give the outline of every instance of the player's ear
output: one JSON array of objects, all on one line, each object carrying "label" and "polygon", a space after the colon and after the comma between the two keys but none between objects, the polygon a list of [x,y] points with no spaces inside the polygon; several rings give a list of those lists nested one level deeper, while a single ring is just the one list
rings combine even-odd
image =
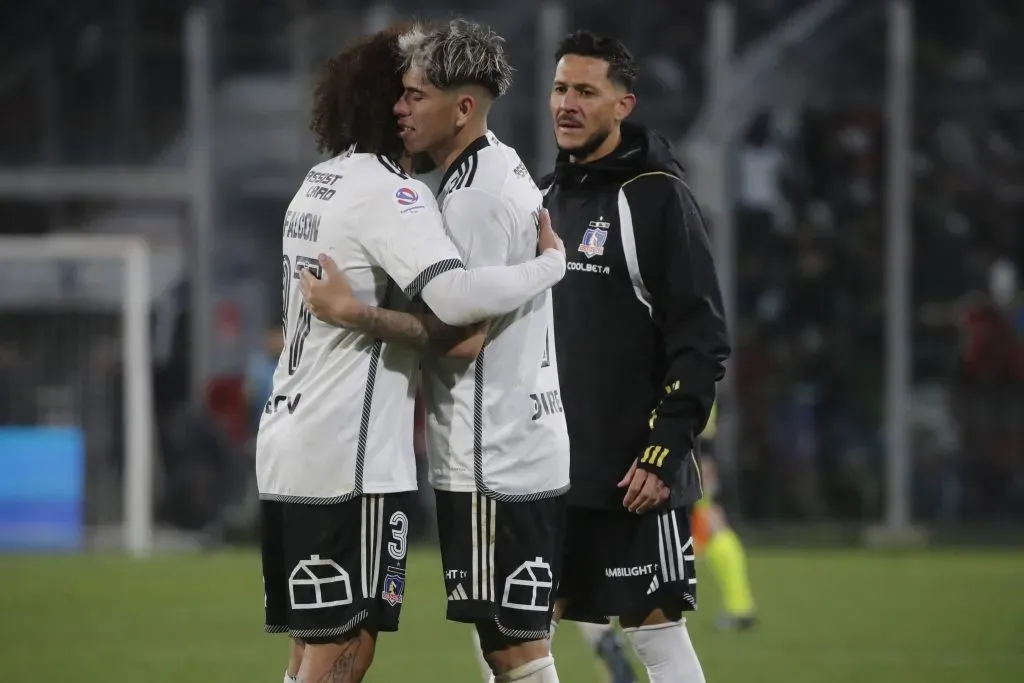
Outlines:
[{"label": "player's ear", "polygon": [[477,104],[475,99],[470,93],[462,93],[458,95],[456,103],[456,119],[457,123],[460,127],[465,125],[473,115],[476,109]]},{"label": "player's ear", "polygon": [[625,93],[619,100],[616,105],[616,117],[619,122],[627,118],[632,112],[636,104],[636,96],[632,93]]}]

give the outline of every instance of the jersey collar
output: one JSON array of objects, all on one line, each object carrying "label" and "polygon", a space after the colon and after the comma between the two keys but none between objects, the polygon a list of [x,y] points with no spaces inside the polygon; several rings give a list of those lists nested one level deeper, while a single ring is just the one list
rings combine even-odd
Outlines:
[{"label": "jersey collar", "polygon": [[480,150],[490,145],[489,135],[484,134],[473,141],[457,156],[445,171],[438,187],[444,188],[451,177],[457,170],[467,159]]}]

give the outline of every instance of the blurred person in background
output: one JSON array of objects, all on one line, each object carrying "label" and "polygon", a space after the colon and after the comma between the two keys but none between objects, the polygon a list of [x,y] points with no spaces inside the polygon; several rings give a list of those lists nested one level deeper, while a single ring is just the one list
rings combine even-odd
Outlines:
[{"label": "blurred person in background", "polygon": [[1021,303],[1016,266],[1007,258],[993,258],[985,274],[986,288],[972,295],[962,318],[962,344],[957,375],[955,409],[962,426],[965,458],[963,476],[966,513],[968,517],[1006,514],[1011,506],[1022,443],[1020,420],[1024,382],[1024,336],[1020,329]]},{"label": "blurred person in background", "polygon": [[696,608],[696,578],[688,512],[704,493],[696,454],[729,353],[721,296],[706,227],[670,143],[654,131],[625,121],[637,103],[633,90],[637,69],[631,54],[619,41],[581,30],[567,37],[557,51],[550,106],[559,153],[554,174],[544,181],[546,204],[571,250],[566,279],[555,289],[555,346],[562,362],[560,376],[572,454],[563,574],[555,614],[573,621],[607,624],[609,616],[617,617],[653,683],[703,682],[704,674],[684,623],[683,612]]},{"label": "blurred person in background", "polygon": [[717,430],[717,403],[713,408],[707,424],[700,438],[701,472],[705,496],[694,504],[691,520],[695,550],[704,555],[721,593],[724,611],[718,621],[719,628],[723,630],[746,630],[756,625],[756,610],[747,571],[746,555],[741,541],[729,524],[720,501],[721,487],[713,448]]},{"label": "blurred person in background", "polygon": [[737,196],[737,223],[742,239],[757,248],[765,249],[774,246],[777,238],[776,231],[783,228],[782,214],[785,206],[781,186],[781,176],[785,161],[784,153],[772,138],[771,119],[767,113],[762,113],[756,118],[739,150]]},{"label": "blurred person in background", "polygon": [[34,426],[38,419],[35,393],[25,395],[32,387],[37,387],[38,382],[26,359],[16,343],[0,340],[0,426]]},{"label": "blurred person in background", "polygon": [[[275,323],[264,331],[261,347],[250,354],[246,365],[245,390],[249,411],[253,436],[255,437],[267,401],[271,395],[273,383],[273,375],[284,347],[284,337],[281,324]],[[252,438],[249,448],[254,452],[256,438]]]}]

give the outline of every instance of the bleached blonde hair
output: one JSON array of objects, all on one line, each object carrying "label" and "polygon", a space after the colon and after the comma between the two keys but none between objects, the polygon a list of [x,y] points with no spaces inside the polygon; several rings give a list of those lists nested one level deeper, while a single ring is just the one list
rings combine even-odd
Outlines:
[{"label": "bleached blonde hair", "polygon": [[504,49],[504,39],[488,27],[465,20],[455,20],[439,28],[432,30],[419,25],[401,35],[398,42],[406,69],[413,67],[421,69],[430,83],[442,90],[468,85],[476,85],[484,88],[495,98],[502,96],[512,84],[512,68],[508,62]]}]

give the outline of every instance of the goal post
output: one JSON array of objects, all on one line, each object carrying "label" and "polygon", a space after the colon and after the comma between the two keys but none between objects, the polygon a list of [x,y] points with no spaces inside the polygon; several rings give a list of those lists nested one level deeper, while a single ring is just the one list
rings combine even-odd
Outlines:
[{"label": "goal post", "polygon": [[149,316],[152,300],[150,247],[142,237],[127,235],[110,236],[50,234],[43,236],[0,236],[0,271],[10,268],[65,261],[90,264],[118,262],[121,266],[120,289],[121,342],[124,454],[122,531],[124,548],[134,557],[147,557],[153,549],[153,520],[154,428],[151,346]]}]

